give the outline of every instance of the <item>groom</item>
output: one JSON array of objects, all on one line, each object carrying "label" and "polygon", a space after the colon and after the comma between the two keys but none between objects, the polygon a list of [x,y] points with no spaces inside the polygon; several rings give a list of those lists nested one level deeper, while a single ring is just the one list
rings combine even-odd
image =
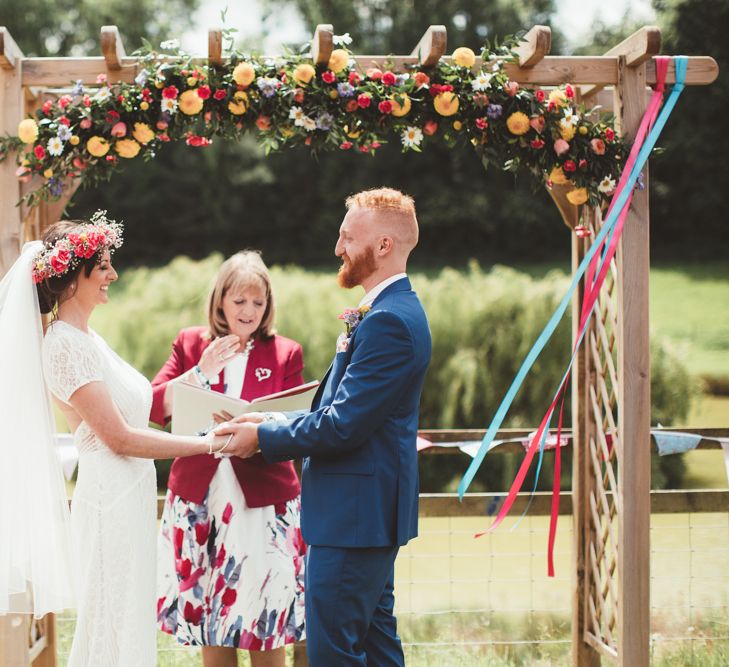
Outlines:
[{"label": "groom", "polygon": [[407,260],[419,237],[413,198],[395,190],[382,188],[355,194],[346,200],[347,210],[334,252],[342,261],[338,279],[344,289],[361,285],[366,293],[358,309],[344,314],[346,331],[339,338],[334,359],[308,413],[293,413],[291,421],[242,422],[230,424],[216,431],[245,441],[253,454],[259,448],[269,463],[302,457],[302,531],[309,548],[306,572],[306,617],[307,649],[312,667],[381,666],[405,665],[393,609],[394,562],[399,548],[417,535],[418,501],[418,477],[416,441],[420,395],[431,354],[431,339],[426,315],[405,273]]}]

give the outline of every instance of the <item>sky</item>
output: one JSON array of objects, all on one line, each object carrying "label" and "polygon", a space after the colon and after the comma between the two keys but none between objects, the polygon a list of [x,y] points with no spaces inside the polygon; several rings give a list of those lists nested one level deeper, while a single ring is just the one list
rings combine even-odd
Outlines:
[{"label": "sky", "polygon": [[[221,25],[220,13],[227,5],[226,26],[238,28],[240,37],[252,39],[264,34],[262,53],[279,54],[283,43],[293,44],[304,43],[313,37],[305,28],[295,10],[291,9],[278,13],[268,24],[264,24],[259,0],[202,0],[201,5],[194,18],[195,27],[180,38],[182,49],[199,56],[207,53],[207,29]],[[648,24],[653,21],[654,15],[649,0],[556,0],[557,20],[570,44],[575,46],[584,44],[588,39],[593,22],[598,18],[609,24],[618,23],[627,10],[631,16]],[[336,31],[352,30],[353,26],[334,26]],[[351,45],[356,53],[356,43]]]}]

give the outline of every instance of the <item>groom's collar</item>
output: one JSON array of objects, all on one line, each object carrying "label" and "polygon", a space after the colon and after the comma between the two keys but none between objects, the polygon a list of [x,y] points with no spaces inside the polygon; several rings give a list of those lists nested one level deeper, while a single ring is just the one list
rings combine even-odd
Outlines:
[{"label": "groom's collar", "polygon": [[407,278],[407,273],[398,273],[382,281],[364,295],[358,306],[361,308],[365,306],[372,306],[377,297],[388,287],[396,282]]}]

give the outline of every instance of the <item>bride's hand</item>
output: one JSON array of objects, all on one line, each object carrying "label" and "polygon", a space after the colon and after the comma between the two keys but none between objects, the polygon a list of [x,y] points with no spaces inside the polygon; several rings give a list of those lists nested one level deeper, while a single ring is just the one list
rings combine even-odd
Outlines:
[{"label": "bride's hand", "polygon": [[230,360],[240,350],[240,339],[235,335],[227,335],[213,340],[208,347],[204,350],[198,363],[201,371],[206,378],[211,378],[220,373],[220,372]]},{"label": "bride's hand", "polygon": [[232,419],[227,420],[231,423],[241,424],[244,423],[249,423],[258,424],[266,421],[264,413],[256,412],[252,412],[250,413],[244,414]]}]

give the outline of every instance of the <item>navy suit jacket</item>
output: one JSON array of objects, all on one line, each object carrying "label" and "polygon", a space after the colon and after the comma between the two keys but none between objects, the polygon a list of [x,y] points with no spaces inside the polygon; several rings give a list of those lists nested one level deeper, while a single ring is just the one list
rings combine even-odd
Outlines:
[{"label": "navy suit jacket", "polygon": [[269,463],[305,456],[302,468],[302,533],[307,544],[336,547],[374,547],[402,545],[417,535],[419,489],[416,444],[420,398],[424,379],[431,355],[431,337],[425,312],[408,279],[404,278],[390,285],[378,295],[369,311],[351,335],[347,349],[337,354],[314,400],[311,410],[286,423],[266,422],[259,426],[259,443],[264,457]]}]

